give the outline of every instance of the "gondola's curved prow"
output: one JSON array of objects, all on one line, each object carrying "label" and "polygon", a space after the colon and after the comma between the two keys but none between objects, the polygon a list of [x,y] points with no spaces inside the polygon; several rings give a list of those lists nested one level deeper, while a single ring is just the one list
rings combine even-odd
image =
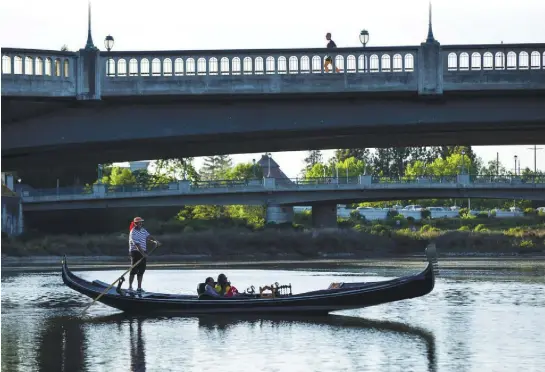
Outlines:
[{"label": "gondola's curved prow", "polygon": [[91,298],[95,298],[106,291],[98,301],[106,305],[123,311],[135,313],[158,313],[162,312],[182,314],[253,313],[285,313],[326,314],[334,311],[361,308],[423,296],[431,292],[435,284],[435,277],[438,273],[437,253],[435,244],[430,244],[425,250],[428,264],[421,273],[384,281],[353,283],[342,283],[337,287],[318,290],[273,298],[262,298],[258,295],[246,295],[229,298],[213,299],[198,298],[197,294],[191,295],[158,293],[130,294],[123,290],[119,290],[114,287],[106,290],[110,285],[97,280],[90,282],[78,277],[68,269],[65,256],[62,261],[62,277],[65,284],[74,290]]}]

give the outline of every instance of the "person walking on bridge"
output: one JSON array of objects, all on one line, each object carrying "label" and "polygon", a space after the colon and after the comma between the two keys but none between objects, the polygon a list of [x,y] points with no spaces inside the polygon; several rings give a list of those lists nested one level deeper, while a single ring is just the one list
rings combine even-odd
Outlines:
[{"label": "person walking on bridge", "polygon": [[[329,65],[333,65],[333,57],[329,55],[328,54],[325,58],[324,67],[326,73],[329,72]],[[331,33],[328,32],[326,35],[326,40],[328,40],[327,48],[329,49],[333,49],[337,47],[335,42],[331,39]],[[340,72],[339,68],[335,67],[337,73]]]},{"label": "person walking on bridge", "polygon": [[129,291],[133,291],[133,283],[135,274],[137,277],[137,286],[138,284],[137,292],[143,292],[142,285],[143,276],[146,269],[147,257],[148,257],[147,250],[147,240],[155,241],[155,243],[159,245],[159,241],[149,234],[149,233],[143,226],[144,219],[136,216],[130,226],[129,241],[129,251],[131,262],[131,266],[135,265],[141,258],[143,260],[131,270],[129,277]]}]

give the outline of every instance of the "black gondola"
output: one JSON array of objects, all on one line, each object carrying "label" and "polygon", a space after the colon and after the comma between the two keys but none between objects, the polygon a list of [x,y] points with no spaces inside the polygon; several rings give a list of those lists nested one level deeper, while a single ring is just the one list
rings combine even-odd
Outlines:
[{"label": "black gondola", "polygon": [[[433,244],[425,248],[428,264],[425,270],[417,274],[386,281],[353,283],[332,283],[330,288],[296,294],[286,293],[288,288],[291,293],[291,286],[280,286],[276,285],[260,288],[260,293],[255,293],[253,289],[237,296],[217,298],[204,295],[182,295],[145,292],[141,294],[129,293],[119,287],[109,289],[98,301],[106,305],[128,313],[139,314],[197,315],[223,313],[240,314],[271,314],[275,313],[292,314],[311,314],[318,315],[341,310],[361,308],[423,296],[429,293],[433,290],[438,269],[436,250]],[[62,279],[67,286],[78,292],[94,299],[104,292],[110,285],[97,280],[90,282],[76,276],[68,268],[66,258],[62,260]],[[265,293],[266,288],[271,293]]]}]

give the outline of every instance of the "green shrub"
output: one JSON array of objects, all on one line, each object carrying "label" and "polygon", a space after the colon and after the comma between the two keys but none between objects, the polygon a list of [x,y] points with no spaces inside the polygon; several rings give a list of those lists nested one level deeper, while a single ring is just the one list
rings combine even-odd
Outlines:
[{"label": "green shrub", "polygon": [[373,234],[382,236],[385,235],[389,234],[391,231],[390,227],[380,224],[376,224],[371,227],[371,231],[369,231]]},{"label": "green shrub", "polygon": [[439,232],[441,231],[437,228],[431,225],[427,224],[426,224],[422,226],[420,230],[421,234],[422,233]]},{"label": "green shrub", "polygon": [[487,232],[490,230],[483,224],[477,224],[479,225],[475,226],[474,231],[475,232]]},{"label": "green shrub", "polygon": [[354,226],[354,225],[353,221],[347,219],[343,219],[339,218],[337,220],[337,226],[340,228],[350,228]]},{"label": "green shrub", "polygon": [[503,234],[507,236],[516,237],[521,237],[525,234],[525,230],[523,228],[519,227],[513,227],[515,228],[510,228],[507,230],[503,231]]},{"label": "green shrub", "polygon": [[463,217],[469,214],[469,212],[468,208],[460,208],[459,211],[459,216],[462,217]]},{"label": "green shrub", "polygon": [[471,229],[467,226],[462,226],[457,230],[462,231],[471,231]]},{"label": "green shrub", "polygon": [[520,248],[525,249],[530,249],[535,248],[535,245],[533,241],[531,240],[522,240],[519,245]]},{"label": "green shrub", "polygon": [[527,216],[534,216],[538,213],[537,212],[535,209],[531,208],[526,208],[524,211],[524,215]]}]

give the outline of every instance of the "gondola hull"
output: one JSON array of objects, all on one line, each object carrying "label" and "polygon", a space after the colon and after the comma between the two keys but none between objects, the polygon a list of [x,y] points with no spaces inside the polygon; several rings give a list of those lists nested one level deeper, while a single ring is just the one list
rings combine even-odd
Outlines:
[{"label": "gondola hull", "polygon": [[[418,274],[382,282],[356,283],[347,283],[340,288],[321,290],[273,298],[261,298],[257,295],[239,296],[228,298],[200,298],[196,295],[177,295],[146,292],[140,295],[128,294],[124,291],[119,291],[114,287],[108,290],[98,301],[106,305],[128,313],[143,314],[197,315],[223,313],[266,314],[282,313],[299,314],[326,314],[333,311],[361,308],[423,296],[431,292],[434,287],[437,270],[437,262],[435,256],[435,248],[432,253],[429,246],[426,251],[429,261],[425,270]],[[108,288],[109,284],[98,281],[89,282],[78,277],[69,270],[65,257],[62,264],[62,279],[67,286],[82,294],[94,299],[100,295]]]}]

